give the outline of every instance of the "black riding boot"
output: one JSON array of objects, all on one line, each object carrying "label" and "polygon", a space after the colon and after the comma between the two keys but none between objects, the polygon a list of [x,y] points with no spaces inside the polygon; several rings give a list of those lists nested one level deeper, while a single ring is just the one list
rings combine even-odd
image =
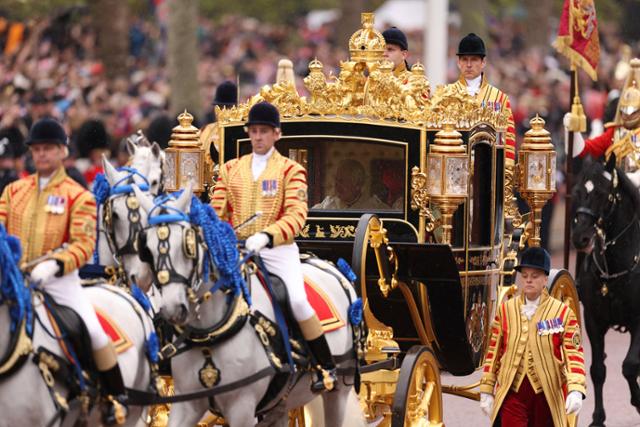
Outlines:
[{"label": "black riding boot", "polygon": [[102,387],[102,394],[106,402],[103,407],[102,420],[105,425],[121,425],[125,422],[128,412],[128,408],[126,404],[127,398],[125,388],[118,363],[113,367],[106,371],[100,371],[100,379]]},{"label": "black riding boot", "polygon": [[314,358],[318,366],[318,378],[312,383],[311,388],[312,392],[317,393],[327,390],[330,391],[334,389],[337,377],[336,367],[329,347],[324,334],[322,334],[317,338],[307,342]]}]

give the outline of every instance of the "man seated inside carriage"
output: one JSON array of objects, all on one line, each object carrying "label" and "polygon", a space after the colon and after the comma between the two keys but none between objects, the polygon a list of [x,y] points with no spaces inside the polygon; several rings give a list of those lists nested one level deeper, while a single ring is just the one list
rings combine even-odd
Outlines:
[{"label": "man seated inside carriage", "polygon": [[[300,164],[280,154],[274,146],[281,136],[279,112],[274,105],[262,101],[251,108],[246,125],[252,147],[252,153],[226,162],[220,169],[220,174],[212,199],[212,205],[221,219],[229,221],[235,226],[239,226],[237,233],[239,239],[246,239],[245,248],[259,254],[267,269],[284,281],[287,289],[291,310],[318,365],[320,374],[310,387],[316,392],[333,389],[336,378],[336,370],[332,355],[316,312],[307,300],[298,248],[293,238],[305,225],[308,209],[306,172]],[[251,223],[245,223],[259,210],[263,214]]]},{"label": "man seated inside carriage", "polygon": [[24,248],[22,262],[30,262],[67,243],[68,246],[35,265],[30,274],[31,280],[38,285],[59,304],[72,308],[82,319],[90,336],[95,364],[100,374],[100,379],[107,404],[103,413],[103,422],[108,425],[124,423],[126,415],[125,398],[125,389],[114,346],[100,324],[94,309],[82,288],[78,271],[88,261],[94,250],[96,223],[96,204],[91,194],[66,174],[63,161],[68,154],[68,138],[62,126],[55,119],[44,118],[32,125],[26,144],[30,149],[36,173],[14,182],[6,187],[0,198],[0,223],[4,224],[9,234],[19,238]]},{"label": "man seated inside carriage", "polygon": [[577,414],[581,408],[586,391],[586,380],[580,330],[576,316],[568,305],[550,296],[546,289],[550,267],[550,256],[544,248],[533,247],[524,252],[517,268],[519,279],[519,294],[501,304],[491,327],[491,335],[484,365],[484,372],[480,382],[481,401],[480,406],[493,422],[500,413],[502,427],[564,427],[568,425],[567,414]]},{"label": "man seated inside carriage", "polygon": [[365,195],[366,172],[361,162],[357,160],[349,158],[342,159],[337,168],[334,180],[334,194],[326,196],[323,200],[312,207],[314,209],[337,210],[358,210],[362,211],[369,210],[389,209],[390,207],[379,199],[376,195],[370,196]]}]

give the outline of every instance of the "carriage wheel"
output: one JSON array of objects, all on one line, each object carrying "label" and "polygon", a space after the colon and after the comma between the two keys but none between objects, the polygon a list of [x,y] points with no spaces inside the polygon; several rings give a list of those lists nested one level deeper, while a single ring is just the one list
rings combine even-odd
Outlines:
[{"label": "carriage wheel", "polygon": [[402,363],[392,406],[392,427],[434,427],[443,426],[442,393],[440,381],[440,372],[433,352],[425,346],[413,346],[407,353]]},{"label": "carriage wheel", "polygon": [[582,327],[579,299],[575,281],[569,272],[563,269],[557,270],[553,269],[550,273],[550,290],[549,292],[551,296],[564,302],[572,309],[578,320],[578,324]]}]

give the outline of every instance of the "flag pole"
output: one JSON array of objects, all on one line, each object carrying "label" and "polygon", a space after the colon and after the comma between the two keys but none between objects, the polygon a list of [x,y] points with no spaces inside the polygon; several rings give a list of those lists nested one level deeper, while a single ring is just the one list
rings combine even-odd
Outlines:
[{"label": "flag pole", "polygon": [[[566,169],[565,186],[566,190],[565,201],[564,245],[564,253],[563,264],[565,269],[569,270],[570,247],[571,229],[571,210],[572,198],[571,194],[573,181],[573,156],[574,132],[570,131],[568,135],[566,159]],[[578,93],[577,70],[575,63],[571,60],[571,73],[570,96],[570,104],[575,103],[575,99]]]}]

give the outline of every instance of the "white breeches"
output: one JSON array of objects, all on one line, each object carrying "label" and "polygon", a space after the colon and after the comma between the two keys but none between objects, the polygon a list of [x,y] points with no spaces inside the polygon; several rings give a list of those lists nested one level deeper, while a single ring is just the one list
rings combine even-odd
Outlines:
[{"label": "white breeches", "polygon": [[55,277],[42,285],[42,288],[59,304],[72,308],[82,319],[87,329],[91,339],[92,345],[92,350],[97,350],[105,347],[110,344],[109,338],[103,329],[99,322],[95,311],[90,301],[82,288],[77,270],[61,277]]},{"label": "white breeches", "polygon": [[295,318],[298,322],[306,320],[316,315],[315,311],[308,301],[304,285],[303,275],[299,255],[299,250],[297,244],[293,243],[292,244],[282,245],[272,248],[267,248],[260,251],[260,255],[266,267],[269,272],[278,276],[283,280],[287,288],[290,304]]}]

